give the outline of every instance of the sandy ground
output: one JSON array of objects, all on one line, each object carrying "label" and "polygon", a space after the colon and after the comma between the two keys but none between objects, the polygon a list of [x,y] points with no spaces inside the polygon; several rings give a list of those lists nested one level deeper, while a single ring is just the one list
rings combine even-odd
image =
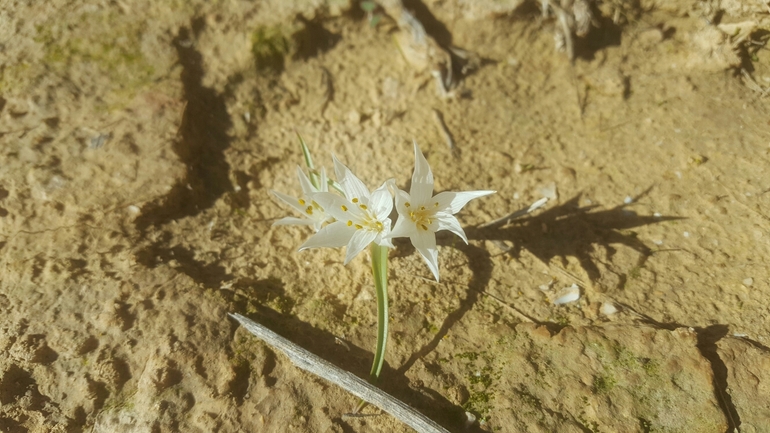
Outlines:
[{"label": "sandy ground", "polygon": [[[291,214],[268,190],[299,194],[294,168],[302,162],[294,128],[305,137],[318,162],[330,170],[332,152],[372,187],[393,176],[404,189],[413,171],[412,138],[419,142],[435,174],[437,190],[495,189],[498,194],[471,202],[459,216],[470,238],[469,246],[450,234],[438,236],[442,282],[437,284],[408,241],[401,241],[390,254],[391,337],[382,387],[452,431],[543,432],[770,432],[770,242],[770,112],[764,90],[770,83],[770,55],[762,46],[769,13],[761,2],[607,2],[599,4],[590,33],[577,39],[574,63],[555,48],[556,18],[541,18],[538,2],[407,1],[439,49],[421,65],[399,41],[403,31],[378,8],[374,27],[362,9],[343,1],[278,1],[156,2],[143,0],[26,2],[1,0],[0,15],[0,432],[401,432],[410,430],[386,414],[349,418],[357,399],[298,369],[228,319],[228,311],[244,314],[347,370],[367,376],[377,333],[375,302],[366,253],[344,267],[342,249],[295,251],[312,231],[301,227],[271,227],[275,219]],[[430,71],[450,44],[470,53],[450,95],[441,95]],[[554,197],[544,209],[507,225],[484,229],[476,227],[527,205],[545,195]],[[552,303],[557,291],[574,283],[581,289],[579,301],[559,306]],[[450,150],[436,120],[437,111],[456,145]],[[755,44],[739,43],[744,32]]]}]

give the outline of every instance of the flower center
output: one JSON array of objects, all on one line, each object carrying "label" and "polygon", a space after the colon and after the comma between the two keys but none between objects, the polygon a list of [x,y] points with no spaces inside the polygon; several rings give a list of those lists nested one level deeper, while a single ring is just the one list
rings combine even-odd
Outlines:
[{"label": "flower center", "polygon": [[[347,221],[347,226],[353,226],[358,230],[364,229],[377,232],[381,232],[384,230],[384,226],[368,208],[365,204],[362,204],[358,198],[354,198],[350,201],[357,205],[361,212],[359,215],[351,214],[351,216],[355,216],[355,220],[351,219]],[[348,208],[344,205],[340,206],[344,212],[348,212]]]},{"label": "flower center", "polygon": [[438,207],[438,202],[434,203],[434,205],[430,210],[424,206],[420,206],[419,208],[412,209],[412,206],[408,202],[404,204],[408,210],[409,208],[409,217],[415,224],[418,228],[426,231],[429,230],[430,225],[434,222],[434,218],[436,210]]}]

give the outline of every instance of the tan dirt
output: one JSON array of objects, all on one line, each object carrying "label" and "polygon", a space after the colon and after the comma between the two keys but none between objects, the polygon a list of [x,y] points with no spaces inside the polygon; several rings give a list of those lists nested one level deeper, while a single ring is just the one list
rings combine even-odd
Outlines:
[{"label": "tan dirt", "polygon": [[[318,164],[330,170],[332,152],[373,188],[391,176],[405,189],[413,168],[412,139],[420,144],[436,176],[436,190],[495,189],[497,194],[473,201],[458,215],[470,239],[468,246],[451,234],[439,234],[440,284],[406,240],[390,252],[391,335],[381,386],[454,432],[768,432],[770,391],[770,112],[765,89],[770,83],[770,54],[763,48],[747,56],[733,48],[742,28],[767,29],[767,10],[726,1],[721,11],[711,2],[607,2],[598,5],[597,27],[579,42],[574,63],[554,48],[554,17],[542,19],[537,2],[407,1],[439,47],[457,46],[471,53],[469,70],[447,97],[441,96],[429,68],[413,68],[393,41],[400,28],[385,15],[374,28],[357,5],[343,1],[27,2],[0,0],[0,432],[401,432],[410,430],[388,415],[346,417],[358,402],[343,391],[303,372],[227,318],[228,311],[244,314],[348,371],[367,376],[376,339],[376,309],[367,252],[343,267],[343,249],[296,250],[312,231],[302,227],[271,227],[275,220],[292,213],[269,194],[271,189],[297,195],[296,165],[303,163],[294,129],[304,135]],[[545,194],[556,196],[542,210],[500,228],[475,227],[530,204]],[[579,285],[580,301],[560,306],[551,303],[560,288]],[[434,118],[438,110],[457,148],[450,150]]]}]

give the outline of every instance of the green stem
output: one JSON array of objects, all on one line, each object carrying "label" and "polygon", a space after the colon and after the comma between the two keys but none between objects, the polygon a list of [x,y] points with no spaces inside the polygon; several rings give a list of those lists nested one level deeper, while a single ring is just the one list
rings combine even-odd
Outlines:
[{"label": "green stem", "polygon": [[387,271],[388,249],[389,248],[372,243],[371,247],[372,257],[372,266],[376,292],[378,317],[377,342],[374,360],[370,374],[370,383],[375,384],[379,378],[384,361],[388,332],[388,309],[387,286]]},{"label": "green stem", "polygon": [[[384,361],[388,332],[388,310],[387,287],[387,270],[388,248],[371,243],[372,263],[372,267],[377,299],[378,324],[377,335],[377,343],[373,362],[370,374],[369,382],[374,384],[378,381]],[[360,400],[358,405],[354,411],[356,413],[360,412],[367,404],[365,400]]]}]

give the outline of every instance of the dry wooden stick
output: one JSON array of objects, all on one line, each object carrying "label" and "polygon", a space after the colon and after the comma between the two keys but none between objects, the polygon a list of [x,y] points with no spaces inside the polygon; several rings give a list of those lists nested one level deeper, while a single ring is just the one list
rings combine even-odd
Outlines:
[{"label": "dry wooden stick", "polygon": [[237,313],[233,314],[228,315],[236,320],[251,333],[286,355],[297,367],[330,381],[356,396],[390,414],[420,433],[449,433],[448,431],[406,404],[351,373],[341,369],[284,338],[265,327]]}]

